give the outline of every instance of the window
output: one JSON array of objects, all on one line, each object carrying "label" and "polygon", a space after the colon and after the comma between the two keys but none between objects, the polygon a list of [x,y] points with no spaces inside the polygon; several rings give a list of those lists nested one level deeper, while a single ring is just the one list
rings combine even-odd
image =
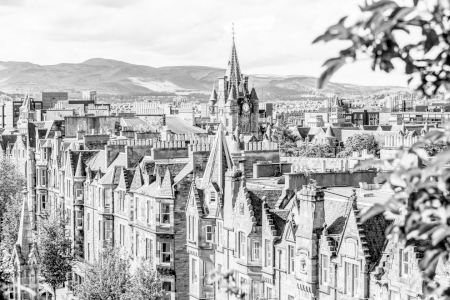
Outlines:
[{"label": "window", "polygon": [[208,242],[212,242],[213,240],[213,235],[212,228],[214,228],[210,225],[207,225],[205,228],[206,241]]},{"label": "window", "polygon": [[122,227],[122,226],[123,225],[119,224],[119,244],[122,245],[123,245],[122,234],[122,229],[123,231]]},{"label": "window", "polygon": [[249,288],[248,283],[246,278],[241,277],[240,280],[240,286],[241,290],[245,293],[244,299],[247,300],[249,299]]},{"label": "window", "polygon": [[270,298],[274,297],[273,296],[272,288],[271,287],[267,287],[266,292],[266,298],[270,299]]},{"label": "window", "polygon": [[239,232],[239,257],[244,259],[245,258],[246,238],[245,234],[243,232]]},{"label": "window", "polygon": [[356,256],[356,245],[355,241],[351,240],[347,240],[346,245],[347,255],[352,258],[355,258]]},{"label": "window", "polygon": [[151,223],[150,222],[150,201],[147,201],[147,204],[146,217],[147,224]]},{"label": "window", "polygon": [[326,255],[321,255],[322,270],[322,274],[321,278],[322,282],[323,285],[327,285],[329,282],[328,283],[329,273],[329,257]]},{"label": "window", "polygon": [[253,289],[252,287],[253,293],[253,299],[259,299],[261,295],[260,294],[260,282],[258,281],[253,281]]},{"label": "window", "polygon": [[153,245],[152,240],[147,238],[146,241],[146,258],[147,260],[151,258],[152,257],[153,249]]},{"label": "window", "polygon": [[345,265],[345,290],[346,294],[353,296],[357,295],[358,293],[359,279],[359,266],[351,263],[346,262]]},{"label": "window", "polygon": [[353,296],[357,296],[358,295],[359,285],[359,266],[357,265],[353,265]]},{"label": "window", "polygon": [[162,204],[161,209],[161,215],[162,223],[165,224],[170,224],[170,206],[167,204]]},{"label": "window", "polygon": [[221,246],[223,245],[223,227],[222,223],[219,223],[218,226],[218,245]]},{"label": "window", "polygon": [[214,269],[214,266],[212,262],[210,262],[206,261],[205,263],[204,261],[203,275],[204,281],[204,285],[212,285],[213,283],[213,281],[209,280],[208,274]]},{"label": "window", "polygon": [[259,260],[260,258],[260,242],[258,241],[253,241],[252,250],[253,260]]},{"label": "window", "polygon": [[294,297],[290,295],[288,295],[288,300],[294,300]]},{"label": "window", "polygon": [[136,256],[140,255],[139,254],[139,234],[136,234]]},{"label": "window", "polygon": [[217,287],[220,288],[220,287],[222,283],[222,274],[221,276],[222,272],[221,274],[222,270],[222,265],[220,264],[218,264],[217,268],[219,276],[221,277],[219,278]]},{"label": "window", "polygon": [[161,262],[164,263],[170,263],[171,259],[170,244],[171,243],[166,242],[165,243],[161,243]]},{"label": "window", "polygon": [[98,224],[99,224],[98,230],[99,228],[98,233],[99,231],[99,240],[101,240],[102,233],[101,235],[102,231],[102,223],[100,220]]},{"label": "window", "polygon": [[398,292],[394,291],[391,290],[390,293],[390,300],[400,300],[400,296]]},{"label": "window", "polygon": [[41,170],[41,178],[42,182],[41,180],[41,185],[45,186],[46,184],[46,170]]},{"label": "window", "polygon": [[162,286],[163,290],[167,292],[171,292],[171,283],[169,282],[163,282]]},{"label": "window", "polygon": [[77,189],[76,192],[76,198],[78,198],[82,197],[83,194],[83,190],[81,189]]},{"label": "window", "polygon": [[87,230],[90,230],[90,214],[88,211],[87,216]]},{"label": "window", "polygon": [[197,283],[198,279],[197,270],[197,261],[196,259],[192,259],[192,283]]},{"label": "window", "polygon": [[137,222],[138,219],[139,203],[139,199],[137,196],[135,199],[135,216]]},{"label": "window", "polygon": [[214,191],[210,193],[210,202],[215,202],[216,200],[216,194]]},{"label": "window", "polygon": [[82,227],[83,225],[83,218],[82,211],[76,211],[76,226],[78,227]]},{"label": "window", "polygon": [[353,283],[352,274],[352,266],[351,264],[346,262],[345,265],[345,291],[347,294],[351,294],[352,292],[352,281]]},{"label": "window", "polygon": [[87,259],[90,260],[90,243],[87,243]]},{"label": "window", "polygon": [[268,267],[272,266],[271,260],[272,256],[271,251],[271,244],[269,240],[265,240],[266,260],[265,266]]},{"label": "window", "polygon": [[289,246],[288,248],[289,264],[288,272],[292,274],[294,273],[295,269],[295,257],[294,248],[293,246]]},{"label": "window", "polygon": [[46,209],[46,203],[47,205],[46,200],[46,195],[41,195],[41,207],[44,212]]},{"label": "window", "polygon": [[409,273],[410,266],[408,251],[403,250],[405,249],[400,249],[399,252],[400,265],[399,263],[400,271],[400,276],[403,277],[407,277]]}]

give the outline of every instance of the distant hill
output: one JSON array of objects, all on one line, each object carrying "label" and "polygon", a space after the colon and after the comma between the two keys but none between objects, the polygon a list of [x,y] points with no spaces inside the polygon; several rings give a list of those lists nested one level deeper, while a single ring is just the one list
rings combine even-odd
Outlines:
[{"label": "distant hill", "polygon": [[[198,93],[208,95],[214,82],[219,76],[223,76],[225,70],[221,69],[201,66],[178,66],[154,68],[142,65],[136,65],[110,59],[94,58],[81,63],[63,63],[55,65],[39,65],[27,62],[0,62],[0,91],[8,93],[22,93],[27,91],[34,92],[44,91],[95,90],[100,93],[119,94],[137,94],[152,93],[156,94],[165,93],[173,94]],[[282,100],[297,99],[302,95],[315,93],[316,78],[303,76],[250,75],[250,84],[257,88],[259,97],[265,100]],[[380,93],[390,93],[408,90],[405,88],[380,86],[380,87],[346,84],[330,83],[325,91],[332,91],[341,95]]]}]

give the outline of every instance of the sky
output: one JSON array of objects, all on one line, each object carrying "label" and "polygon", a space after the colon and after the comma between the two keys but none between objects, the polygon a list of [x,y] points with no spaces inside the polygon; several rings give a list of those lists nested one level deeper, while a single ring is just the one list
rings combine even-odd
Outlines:
[{"label": "sky", "polygon": [[[0,61],[25,61],[43,65],[63,63],[79,63],[92,58],[100,57],[155,67],[182,65],[198,65],[225,68],[230,52],[232,37],[232,24],[234,23],[236,45],[242,71],[246,74],[302,75],[319,76],[323,70],[321,66],[326,59],[337,56],[339,50],[347,45],[338,42],[311,44],[315,38],[345,15],[358,13],[358,0],[229,0],[225,1],[205,0],[0,0]],[[369,60],[345,66],[335,74],[332,81],[365,85],[392,85],[405,86],[408,78],[398,73],[372,72]]]}]

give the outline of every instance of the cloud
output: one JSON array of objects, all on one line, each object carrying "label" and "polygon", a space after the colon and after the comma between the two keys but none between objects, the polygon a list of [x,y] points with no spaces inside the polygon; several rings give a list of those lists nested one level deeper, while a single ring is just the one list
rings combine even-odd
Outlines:
[{"label": "cloud", "polygon": [[[159,1],[137,0],[74,0],[70,1],[52,0],[29,1],[19,0],[20,5],[11,5],[0,11],[0,61],[28,61],[41,64],[55,64],[63,62],[81,62],[94,57],[102,57],[155,67],[179,65],[196,65],[226,67],[231,44],[231,23],[235,24],[237,50],[242,69],[247,74],[294,74],[320,76],[322,62],[336,54],[343,44],[311,44],[312,40],[344,15],[358,10],[358,0],[337,1],[333,0],[258,0],[215,2],[208,0],[169,0]],[[341,75],[357,83],[371,84],[376,81],[368,68],[349,66],[358,73],[342,71]],[[12,0],[0,0],[1,2],[17,2]]]}]

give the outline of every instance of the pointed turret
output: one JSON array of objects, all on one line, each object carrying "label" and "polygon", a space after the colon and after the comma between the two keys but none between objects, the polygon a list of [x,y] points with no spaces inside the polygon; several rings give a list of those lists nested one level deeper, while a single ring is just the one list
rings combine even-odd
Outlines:
[{"label": "pointed turret", "polygon": [[136,170],[130,187],[130,191],[134,191],[141,187],[143,184],[143,177],[141,167],[138,165],[136,168]]},{"label": "pointed turret", "polygon": [[253,87],[251,91],[250,98],[250,100],[254,101],[259,100],[257,95],[256,92],[255,88]]},{"label": "pointed turret", "polygon": [[336,139],[335,138],[335,137],[331,128],[331,125],[329,125],[325,134],[325,138],[332,140]]},{"label": "pointed turret", "polygon": [[27,258],[32,244],[33,244],[32,228],[30,218],[28,206],[28,201],[27,192],[25,188],[22,193],[23,193],[23,200],[19,228],[18,234],[18,238],[16,244],[20,246],[21,252],[24,258]]},{"label": "pointed turret", "polygon": [[236,94],[236,90],[234,86],[235,85],[231,86],[231,88],[228,96],[227,103],[230,103],[228,102],[233,101],[237,99]]},{"label": "pointed turret", "polygon": [[229,81],[232,85],[237,87],[241,78],[241,72],[238,59],[235,43],[234,39],[233,37],[231,53],[230,56],[227,69],[226,71],[226,75]]},{"label": "pointed turret", "polygon": [[173,189],[173,181],[171,173],[169,169],[170,168],[167,168],[163,179],[161,185],[160,196],[167,197],[172,197],[174,196]]},{"label": "pointed turret", "polygon": [[75,174],[75,178],[83,178],[87,175],[86,174],[83,162],[82,152],[80,152],[77,165]]},{"label": "pointed turret", "polygon": [[215,87],[213,87],[209,101],[212,102],[214,102],[214,104],[217,100],[217,93],[215,89]]},{"label": "pointed turret", "polygon": [[224,128],[222,123],[220,123],[213,143],[211,147],[211,151],[209,156],[200,188],[204,189],[212,182],[217,183],[219,187],[223,189],[225,179],[224,175],[227,170],[232,168],[232,162],[228,147],[225,138],[224,132]]}]

